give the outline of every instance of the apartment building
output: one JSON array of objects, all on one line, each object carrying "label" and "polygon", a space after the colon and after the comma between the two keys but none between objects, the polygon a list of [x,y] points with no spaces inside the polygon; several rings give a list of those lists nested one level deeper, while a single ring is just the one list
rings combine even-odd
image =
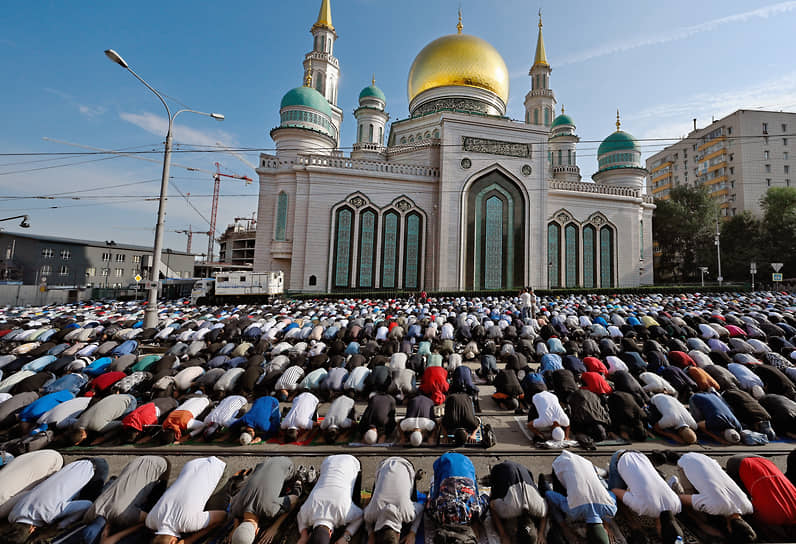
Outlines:
[{"label": "apartment building", "polygon": [[647,193],[659,199],[668,199],[671,190],[678,186],[706,186],[712,197],[719,203],[721,216],[733,216],[747,210],[758,216],[761,212],[759,200],[771,186],[789,186],[796,180],[791,171],[791,164],[796,165],[796,160],[792,160],[796,151],[796,113],[753,110],[739,110],[702,128],[696,128],[684,138],[647,158]]}]

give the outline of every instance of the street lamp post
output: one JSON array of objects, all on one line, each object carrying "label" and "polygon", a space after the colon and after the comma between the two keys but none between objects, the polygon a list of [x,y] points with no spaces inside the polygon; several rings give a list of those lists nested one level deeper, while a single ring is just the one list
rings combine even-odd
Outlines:
[{"label": "street lamp post", "polygon": [[723,280],[721,265],[721,256],[720,239],[720,235],[719,222],[717,217],[716,222],[716,234],[715,232],[714,242],[716,246],[717,254],[717,281],[721,287]]},{"label": "street lamp post", "polygon": [[708,271],[708,267],[699,267],[701,274],[701,286],[703,287],[705,286],[704,281],[704,277],[705,275]]},{"label": "street lamp post", "polygon": [[181,113],[188,112],[211,117],[220,121],[224,119],[224,115],[217,113],[207,113],[186,108],[177,111],[172,114],[163,96],[135,72],[119,54],[110,48],[104,52],[108,58],[127,70],[157,96],[166,110],[168,121],[168,128],[165,143],[163,166],[153,253],[153,259],[150,277],[150,284],[147,302],[144,315],[144,328],[157,327],[157,306],[159,271],[160,267],[163,242],[165,213],[171,154],[172,140],[172,132],[174,119]]}]

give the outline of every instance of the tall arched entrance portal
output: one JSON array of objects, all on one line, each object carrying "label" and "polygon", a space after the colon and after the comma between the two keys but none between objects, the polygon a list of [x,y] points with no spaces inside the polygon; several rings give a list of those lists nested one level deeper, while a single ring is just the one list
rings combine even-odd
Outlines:
[{"label": "tall arched entrance portal", "polygon": [[465,197],[466,235],[465,262],[465,289],[476,290],[514,289],[524,285],[525,269],[525,199],[519,186],[500,171],[493,171],[475,180],[468,188]]}]

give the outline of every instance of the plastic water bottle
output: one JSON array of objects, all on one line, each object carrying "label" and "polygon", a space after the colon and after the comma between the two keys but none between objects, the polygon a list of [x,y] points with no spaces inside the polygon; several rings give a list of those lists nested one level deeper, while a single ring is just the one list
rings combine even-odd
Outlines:
[{"label": "plastic water bottle", "polygon": [[682,544],[684,541],[683,537],[678,535],[675,541],[676,544]]}]

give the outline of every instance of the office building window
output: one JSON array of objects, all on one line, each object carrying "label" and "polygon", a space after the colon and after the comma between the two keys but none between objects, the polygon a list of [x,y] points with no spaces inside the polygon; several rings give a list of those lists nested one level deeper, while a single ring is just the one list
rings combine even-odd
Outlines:
[{"label": "office building window", "polygon": [[771,186],[771,180],[770,178],[766,178],[766,182],[768,188],[769,187]]},{"label": "office building window", "polygon": [[787,146],[788,144],[788,138],[783,138],[783,145]]},{"label": "office building window", "polygon": [[784,124],[784,122],[781,126],[781,131],[784,132],[782,133],[787,132],[787,124]]},{"label": "office building window", "polygon": [[70,260],[71,258],[71,250],[67,249],[62,249],[60,252],[60,256],[62,260]]},{"label": "office building window", "polygon": [[52,269],[51,265],[43,265],[40,270],[40,276],[45,277],[52,273]]},{"label": "office building window", "polygon": [[762,123],[762,130],[763,134],[767,134],[768,132],[768,124],[766,123]]},{"label": "office building window", "polygon": [[108,277],[109,275],[110,269],[108,268],[103,268],[101,274],[104,277]]},{"label": "office building window", "polygon": [[140,263],[141,259],[141,255],[135,255],[132,257],[132,261],[135,265],[136,264]]},{"label": "office building window", "polygon": [[111,258],[111,254],[106,252],[102,254],[102,261],[105,262],[109,262]]},{"label": "office building window", "polygon": [[59,270],[59,276],[66,276],[69,274],[69,270],[68,266],[64,265],[62,265]]},{"label": "office building window", "polygon": [[116,254],[115,260],[117,263],[121,262],[125,262],[125,254]]},{"label": "office building window", "polygon": [[122,277],[124,272],[122,268],[116,268],[115,271],[115,276],[118,277]]},{"label": "office building window", "polygon": [[86,276],[90,277],[94,277],[96,272],[96,271],[95,267],[90,267],[86,269]]},{"label": "office building window", "polygon": [[783,159],[788,160],[789,158],[789,154],[786,150],[783,154]]},{"label": "office building window", "polygon": [[768,150],[764,150],[763,156],[764,154],[764,160],[768,160],[769,158],[769,152]]},{"label": "office building window", "polygon": [[49,248],[43,248],[42,251],[42,258],[48,259],[53,257],[54,253],[53,249]]},{"label": "office building window", "polygon": [[766,173],[770,173],[771,171],[771,165],[769,164],[765,164],[765,171]]},{"label": "office building window", "polygon": [[789,165],[784,165],[784,172],[785,174],[789,174]]}]

